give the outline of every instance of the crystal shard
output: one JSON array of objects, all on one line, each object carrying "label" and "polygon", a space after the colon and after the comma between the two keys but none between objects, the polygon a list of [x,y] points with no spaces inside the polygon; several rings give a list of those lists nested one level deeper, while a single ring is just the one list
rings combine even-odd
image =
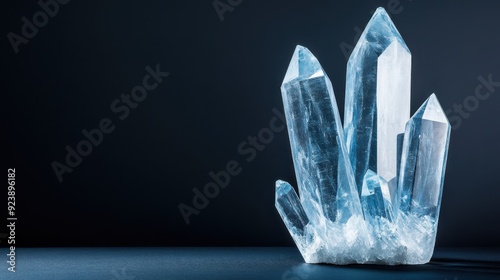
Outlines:
[{"label": "crystal shard", "polygon": [[280,180],[276,181],[276,195],[275,206],[303,257],[306,262],[343,264],[356,263],[389,264],[420,264],[428,262],[432,256],[436,235],[451,127],[435,95],[431,95],[415,114],[409,120],[411,55],[407,47],[385,11],[379,7],[366,27],[349,60],[347,74],[344,134],[332,85],[321,65],[308,49],[297,45],[281,87],[282,95],[299,196],[290,184]]},{"label": "crystal shard", "polygon": [[391,189],[395,189],[397,182],[397,135],[404,132],[404,126],[410,115],[411,54],[404,41],[391,20],[383,8],[378,8],[363,32],[350,57],[347,66],[344,126],[346,135],[346,143],[359,191],[361,189],[363,177],[368,169],[373,170],[389,182]]}]

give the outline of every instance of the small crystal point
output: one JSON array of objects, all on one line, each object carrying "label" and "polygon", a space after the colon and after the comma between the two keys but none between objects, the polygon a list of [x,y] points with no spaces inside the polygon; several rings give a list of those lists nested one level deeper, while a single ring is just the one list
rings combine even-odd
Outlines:
[{"label": "small crystal point", "polygon": [[367,170],[371,169],[388,181],[391,189],[395,189],[397,182],[397,135],[404,132],[404,127],[410,115],[411,54],[403,39],[386,12],[383,8],[378,8],[367,25],[355,47],[348,61],[346,80],[346,95],[344,123],[346,141],[351,163],[355,174],[358,191],[362,186],[363,178]]},{"label": "small crystal point", "polygon": [[393,221],[393,213],[391,199],[388,184],[383,178],[371,170],[367,170],[363,182],[361,196],[361,201],[364,213],[365,220],[375,224],[377,219],[384,218],[389,221]]},{"label": "small crystal point", "polygon": [[305,258],[308,255],[307,250],[311,243],[312,235],[308,233],[306,228],[309,223],[309,220],[304,210],[297,194],[290,184],[279,179],[276,183],[275,206],[300,252]]},{"label": "small crystal point", "polygon": [[300,45],[297,45],[293,54],[288,68],[283,81],[283,84],[287,83],[295,79],[306,79],[312,76],[317,75],[323,75],[323,70],[319,62],[313,54],[306,48]]},{"label": "small crystal point", "polygon": [[285,223],[291,234],[298,235],[303,235],[306,225],[310,222],[306,215],[298,197],[298,196],[292,186],[288,183],[279,179],[276,183],[276,190],[275,205],[280,215]]}]

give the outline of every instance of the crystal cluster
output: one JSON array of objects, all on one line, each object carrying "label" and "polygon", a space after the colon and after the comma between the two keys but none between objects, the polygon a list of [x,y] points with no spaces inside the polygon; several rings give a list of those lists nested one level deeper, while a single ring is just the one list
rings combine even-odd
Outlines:
[{"label": "crystal cluster", "polygon": [[450,125],[435,95],[431,95],[410,119],[411,53],[396,28],[383,8],[379,8],[374,14],[361,36],[349,59],[347,68],[344,124],[342,124],[331,82],[318,61],[306,47],[297,46],[284,79],[281,89],[294,165],[300,198],[289,183],[280,180],[276,182],[276,207],[305,261],[309,263],[330,263],[339,264],[362,263],[389,264],[421,264],[429,261],[434,249],[450,134]]}]

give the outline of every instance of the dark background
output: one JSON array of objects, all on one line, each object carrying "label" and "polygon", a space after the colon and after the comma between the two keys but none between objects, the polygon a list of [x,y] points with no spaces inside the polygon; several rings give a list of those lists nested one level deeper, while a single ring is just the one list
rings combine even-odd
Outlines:
[{"label": "dark background", "polygon": [[[295,45],[305,45],[316,55],[332,80],[340,109],[343,114],[346,59],[339,44],[355,45],[356,27],[362,30],[377,6],[389,7],[387,1],[244,1],[220,20],[211,1],[70,1],[26,44],[15,54],[6,35],[10,32],[21,34],[21,17],[31,18],[40,8],[36,1],[1,1],[2,61],[2,169],[15,167],[17,179],[17,246],[247,246],[292,245],[292,241],[274,206],[274,181],[279,178],[295,183],[287,132],[281,132],[249,163],[237,150],[238,145],[269,125],[273,108],[283,111],[279,88]],[[445,110],[473,95],[480,75],[500,82],[500,1],[416,1],[402,0],[387,9],[412,53],[412,114],[431,93],[436,93]],[[498,109],[500,105],[500,86],[452,132],[437,242],[437,246],[500,246],[499,145]],[[103,117],[111,118],[116,127],[88,157],[59,183],[51,166],[52,161],[64,162],[66,144],[74,147],[85,138],[80,131],[96,128]],[[193,188],[202,189],[211,179],[207,173],[221,171],[229,160],[239,161],[242,173],[232,178],[229,185],[186,225],[178,209],[180,202],[192,206]],[[111,102],[141,83],[147,65],[157,65],[171,75],[122,121],[110,109]]]}]

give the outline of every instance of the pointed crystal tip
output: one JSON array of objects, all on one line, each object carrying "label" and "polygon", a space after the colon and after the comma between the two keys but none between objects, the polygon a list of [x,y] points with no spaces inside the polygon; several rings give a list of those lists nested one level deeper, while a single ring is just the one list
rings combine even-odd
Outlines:
[{"label": "pointed crystal tip", "polygon": [[288,183],[285,181],[281,180],[277,180],[275,184],[276,190],[276,198],[277,198],[286,194],[292,190],[292,186]]},{"label": "pointed crystal tip", "polygon": [[280,189],[291,188],[291,186],[285,181],[281,180],[277,180],[275,184],[275,186],[277,190]]},{"label": "pointed crystal tip", "polygon": [[386,11],[383,7],[378,7],[374,13],[373,14],[372,19],[377,16],[384,16],[389,17],[388,13]]},{"label": "pointed crystal tip", "polygon": [[[368,24],[366,29],[370,29],[367,27],[373,26],[378,27],[382,26],[393,27],[395,28],[394,24],[389,15],[383,7],[380,7],[376,9],[376,10],[373,14]],[[399,31],[398,34],[399,36]]]},{"label": "pointed crystal tip", "polygon": [[414,117],[437,122],[445,123],[449,123],[445,113],[444,112],[435,94],[433,92],[417,111],[414,116]]},{"label": "pointed crystal tip", "polygon": [[307,78],[323,76],[324,74],[323,70],[319,62],[313,54],[305,47],[297,45],[291,60],[284,79],[282,84],[284,84],[298,78]]},{"label": "pointed crystal tip", "polygon": [[[358,52],[365,52],[368,50],[377,53],[379,56],[393,42],[397,40],[402,47],[409,53],[411,53],[389,15],[384,8],[380,7],[374,12],[371,18],[360,37],[351,55],[350,60],[359,56]],[[367,44],[371,48],[364,48]]]}]

